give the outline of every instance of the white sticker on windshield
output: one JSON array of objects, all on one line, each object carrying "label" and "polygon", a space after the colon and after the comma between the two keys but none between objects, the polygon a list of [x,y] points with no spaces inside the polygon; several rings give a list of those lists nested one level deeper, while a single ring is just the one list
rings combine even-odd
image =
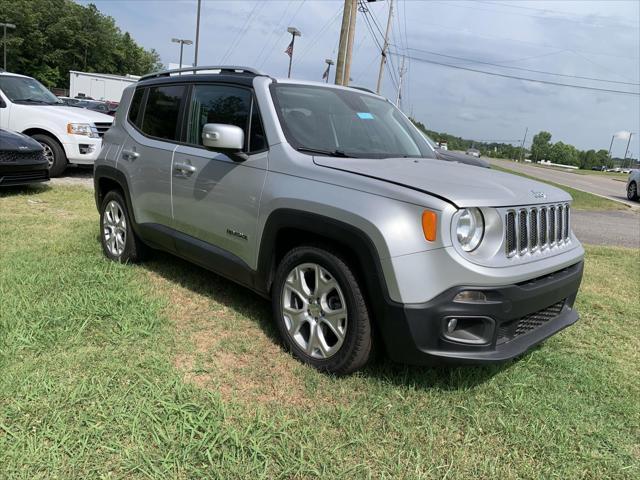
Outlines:
[{"label": "white sticker on windshield", "polygon": [[360,119],[371,120],[375,119],[374,118],[373,114],[366,112],[358,112],[357,115]]}]

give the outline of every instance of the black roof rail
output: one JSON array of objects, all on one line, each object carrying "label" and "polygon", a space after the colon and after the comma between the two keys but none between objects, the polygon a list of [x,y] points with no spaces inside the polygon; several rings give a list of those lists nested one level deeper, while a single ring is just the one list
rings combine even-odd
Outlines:
[{"label": "black roof rail", "polygon": [[241,66],[199,66],[197,67],[188,67],[177,69],[165,70],[156,72],[142,76],[139,81],[145,80],[153,78],[168,77],[174,74],[178,74],[186,72],[190,72],[194,73],[204,71],[209,71],[214,70],[220,73],[232,74],[234,73],[251,74],[257,76],[265,76],[267,75],[253,68]]},{"label": "black roof rail", "polygon": [[369,93],[376,95],[380,95],[378,93],[368,88],[359,86],[348,86],[351,88]]}]

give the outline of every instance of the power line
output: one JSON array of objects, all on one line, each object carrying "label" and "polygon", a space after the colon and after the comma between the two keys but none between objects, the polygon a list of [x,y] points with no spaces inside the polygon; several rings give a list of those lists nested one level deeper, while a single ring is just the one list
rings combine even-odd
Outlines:
[{"label": "power line", "polygon": [[254,15],[259,6],[261,9],[264,5],[264,3],[257,1],[254,5],[249,15],[245,21],[242,27],[238,32],[234,40],[230,43],[229,47],[222,58],[220,63],[222,66],[227,59],[235,50],[242,39],[252,21]]},{"label": "power line", "polygon": [[[409,57],[417,61],[451,68],[500,77],[507,78],[536,83],[576,88],[585,90],[632,95],[636,96],[640,96],[640,93],[627,91],[608,89],[556,82],[504,74],[475,69],[458,65],[447,64],[417,57]],[[401,56],[402,55],[395,52],[389,52],[395,55]]]},{"label": "power line", "polygon": [[342,10],[342,5],[340,5],[335,14],[331,17],[327,21],[318,31],[310,41],[303,52],[294,60],[294,64],[298,64],[311,50],[320,39],[327,28],[333,25],[333,24],[339,17]]},{"label": "power line", "polygon": [[548,75],[571,78],[602,82],[636,86],[640,86],[640,83],[634,83],[611,80],[606,79],[582,76],[576,75],[564,74],[520,67],[503,65],[495,63],[461,57],[415,48],[409,48],[409,50],[425,53],[437,56],[472,62],[473,63],[494,66],[502,68],[517,70]]}]

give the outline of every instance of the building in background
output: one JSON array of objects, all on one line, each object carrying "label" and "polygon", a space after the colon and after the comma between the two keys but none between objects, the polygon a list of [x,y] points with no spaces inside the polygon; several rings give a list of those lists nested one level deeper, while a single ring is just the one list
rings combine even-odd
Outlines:
[{"label": "building in background", "polygon": [[70,89],[69,96],[73,98],[78,97],[83,97],[113,102],[119,102],[123,91],[129,85],[136,82],[141,77],[132,75],[121,76],[108,74],[93,73],[74,71],[70,71]]}]

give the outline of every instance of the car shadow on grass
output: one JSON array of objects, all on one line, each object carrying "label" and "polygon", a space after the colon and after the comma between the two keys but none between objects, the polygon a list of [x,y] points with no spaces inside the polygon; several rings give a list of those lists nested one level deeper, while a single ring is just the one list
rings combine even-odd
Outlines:
[{"label": "car shadow on grass", "polygon": [[16,196],[20,195],[23,196],[32,196],[41,194],[51,190],[51,186],[47,183],[37,183],[33,184],[14,186],[8,186],[0,187],[0,198]]},{"label": "car shadow on grass", "polygon": [[[249,319],[260,327],[269,340],[280,347],[283,355],[287,355],[281,341],[278,331],[273,321],[270,302],[252,291],[205,269],[167,253],[155,251],[150,260],[141,264],[145,269],[168,281],[225,307]],[[406,365],[395,363],[380,349],[374,361],[358,374],[379,382],[388,383],[399,386],[426,389],[455,390],[469,388],[484,383],[507,368],[512,362],[475,366],[470,365],[460,366],[451,365],[423,366]]]}]

